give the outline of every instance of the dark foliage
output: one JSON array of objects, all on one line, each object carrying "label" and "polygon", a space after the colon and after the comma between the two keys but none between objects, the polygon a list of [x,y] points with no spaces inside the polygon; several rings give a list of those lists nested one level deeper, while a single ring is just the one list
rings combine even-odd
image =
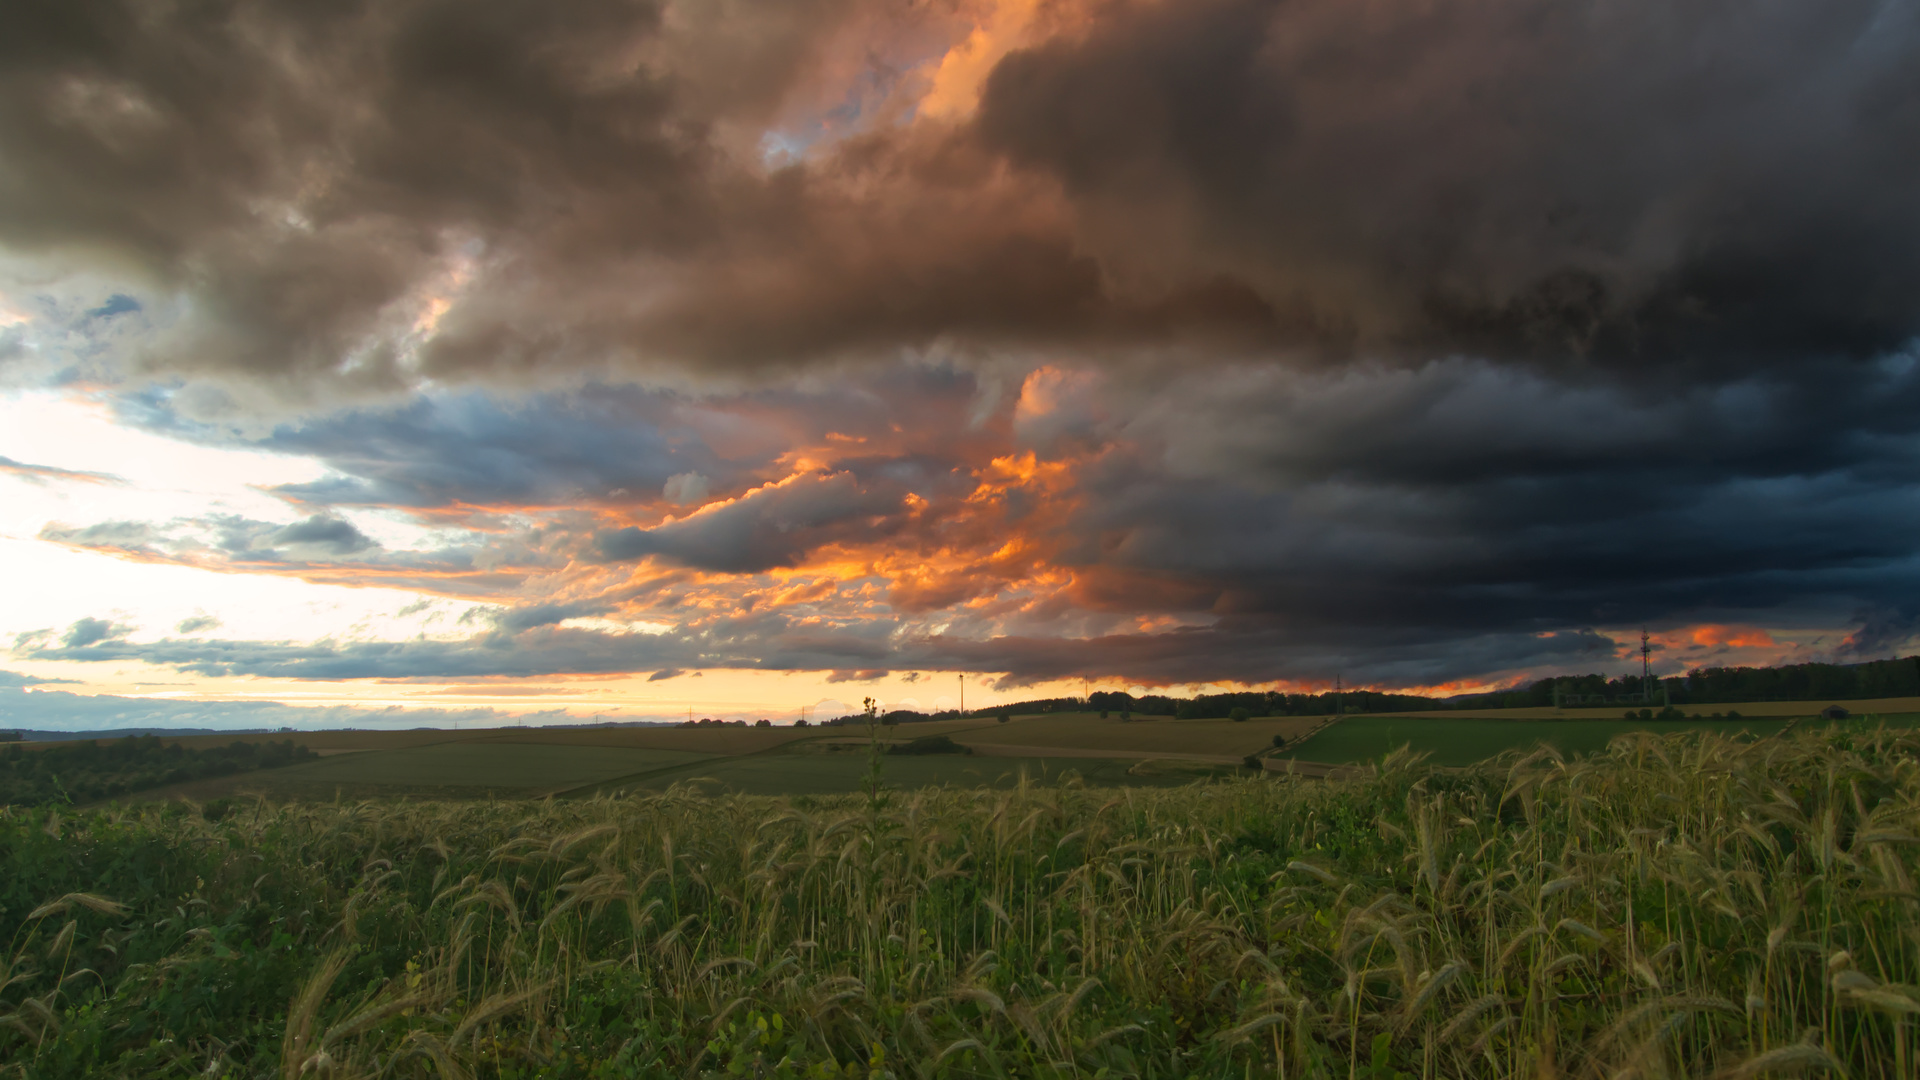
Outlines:
[{"label": "dark foliage", "polygon": [[895,755],[973,754],[973,750],[969,747],[956,743],[946,735],[931,735],[918,737],[906,743],[892,746],[888,752]]},{"label": "dark foliage", "polygon": [[281,742],[234,742],[225,747],[192,749],[148,735],[103,742],[89,740],[58,744],[30,751],[16,742],[0,753],[0,804],[21,805],[90,801],[122,795],[158,786],[293,764],[318,757],[314,752],[289,740]]}]

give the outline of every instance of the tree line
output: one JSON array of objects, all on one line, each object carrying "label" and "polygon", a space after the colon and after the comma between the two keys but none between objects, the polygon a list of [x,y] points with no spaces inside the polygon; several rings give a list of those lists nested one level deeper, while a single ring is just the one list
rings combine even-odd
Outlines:
[{"label": "tree line", "polygon": [[0,805],[37,805],[49,803],[76,803],[113,797],[163,785],[288,765],[317,758],[314,752],[291,741],[259,743],[236,741],[227,746],[193,749],[148,735],[101,742],[90,740],[57,743],[31,750],[16,741],[0,752]]},{"label": "tree line", "polygon": [[[1364,689],[1310,693],[1251,691],[1179,697],[1160,694],[1135,695],[1122,691],[1095,691],[1088,698],[1060,697],[1024,700],[965,712],[950,710],[932,714],[898,711],[881,716],[881,722],[893,724],[928,720],[1097,711],[1113,716],[1227,719],[1239,708],[1252,717],[1332,715],[1336,713],[1403,712],[1553,706],[1556,683],[1564,693],[1615,698],[1639,692],[1643,686],[1639,675],[1587,674],[1547,678],[1507,690],[1442,698]],[[1833,701],[1920,696],[1920,655],[1850,664],[1809,663],[1764,667],[1704,667],[1660,680],[1674,706],[1765,701]],[[864,723],[865,716],[858,713],[829,723]]]}]

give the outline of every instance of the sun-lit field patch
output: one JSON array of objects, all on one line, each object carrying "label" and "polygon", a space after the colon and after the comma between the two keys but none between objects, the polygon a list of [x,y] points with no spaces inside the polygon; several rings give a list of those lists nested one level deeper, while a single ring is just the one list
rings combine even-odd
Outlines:
[{"label": "sun-lit field patch", "polygon": [[1305,1077],[1763,1076],[1788,1067],[1880,1080],[1913,1075],[1910,1015],[1920,1010],[1920,955],[1912,881],[1920,866],[1920,737],[1826,727],[1766,740],[1630,733],[1596,756],[1568,761],[1538,753],[1440,774],[1399,756],[1337,784],[1254,778],[1165,789],[1022,784],[996,789],[925,788],[866,796],[706,797],[689,788],[585,800],[269,804],[0,812],[1,1069],[24,1080],[71,1076],[896,1077]]},{"label": "sun-lit field patch", "polygon": [[[1715,720],[1631,721],[1618,719],[1511,720],[1430,715],[1345,717],[1284,755],[1306,761],[1339,764],[1376,760],[1401,745],[1426,755],[1436,765],[1465,765],[1507,751],[1549,744],[1563,754],[1590,753],[1603,749],[1610,741],[1630,731],[1669,732],[1712,732],[1727,735],[1767,736],[1780,733],[1796,720],[1775,716]],[[1887,717],[1887,723],[1908,727],[1919,717]],[[1803,718],[1796,723],[1810,725],[1813,721]]]}]

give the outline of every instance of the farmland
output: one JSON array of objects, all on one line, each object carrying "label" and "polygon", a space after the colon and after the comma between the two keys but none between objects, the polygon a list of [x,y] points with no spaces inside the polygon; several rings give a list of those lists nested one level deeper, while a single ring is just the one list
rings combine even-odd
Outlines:
[{"label": "farmland", "polygon": [[[1120,720],[1089,713],[1051,713],[1010,719],[960,719],[878,728],[876,734],[887,746],[920,736],[945,735],[972,754],[888,759],[883,766],[886,783],[899,789],[923,786],[996,787],[1020,782],[1155,786],[1235,773],[1249,754],[1266,753],[1271,769],[1299,768],[1309,775],[1326,775],[1326,768],[1375,761],[1403,744],[1428,755],[1429,764],[1460,767],[1506,751],[1548,743],[1564,754],[1597,752],[1619,735],[1634,731],[1698,731],[1762,737],[1817,723],[1803,706],[1783,716],[1763,705],[1747,706],[1760,715],[1718,720],[1626,721],[1611,711],[1570,710],[1558,718],[1532,718],[1522,709],[1477,716],[1434,713],[1378,716],[1261,718],[1247,720]],[[864,728],[710,727],[507,728],[460,731],[330,731],[297,736],[322,759],[288,767],[149,790],[136,797],[205,799],[258,793],[276,799],[411,797],[576,797],[664,789],[691,782],[708,791],[758,795],[851,793],[860,789],[865,772]],[[205,736],[179,740],[191,746],[224,747],[232,737]],[[1896,726],[1912,724],[1920,713],[1887,717]],[[1272,750],[1276,735],[1287,742],[1283,750]]]},{"label": "farmland", "polygon": [[0,993],[0,1072],[26,1080],[72,1076],[1030,1077],[1766,1075],[1826,1070],[1865,1080],[1913,1076],[1911,1015],[1920,1009],[1920,942],[1914,938],[1920,739],[1901,732],[1811,728],[1748,742],[1710,733],[1626,734],[1602,752],[1566,763],[1533,754],[1439,774],[1394,757],[1333,785],[1262,777],[1166,789],[1017,784],[997,789],[923,788],[860,796],[707,796],[684,784],[590,800],[253,803],[213,816],[180,803],[0,813],[0,925],[8,983]]}]

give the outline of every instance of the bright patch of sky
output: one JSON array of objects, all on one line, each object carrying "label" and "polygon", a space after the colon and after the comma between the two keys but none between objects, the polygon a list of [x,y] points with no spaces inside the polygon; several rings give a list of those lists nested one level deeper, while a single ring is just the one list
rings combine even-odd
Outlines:
[{"label": "bright patch of sky", "polygon": [[[404,590],[314,584],[279,575],[227,573],[77,550],[37,539],[47,525],[85,526],[114,521],[164,523],[177,519],[224,514],[284,523],[305,516],[262,489],[273,485],[314,481],[327,471],[314,459],[183,443],[116,425],[103,407],[65,393],[29,392],[0,397],[0,458],[50,471],[0,471],[0,583],[7,600],[0,608],[0,634],[5,640],[42,630],[63,628],[82,618],[101,618],[132,626],[136,641],[171,636],[188,620],[217,620],[219,637],[305,641],[321,637],[409,637],[422,632],[453,632],[459,615],[475,605],[432,599]],[[364,533],[389,547],[406,546],[430,536],[429,531],[380,513],[355,513],[351,520]]]}]

